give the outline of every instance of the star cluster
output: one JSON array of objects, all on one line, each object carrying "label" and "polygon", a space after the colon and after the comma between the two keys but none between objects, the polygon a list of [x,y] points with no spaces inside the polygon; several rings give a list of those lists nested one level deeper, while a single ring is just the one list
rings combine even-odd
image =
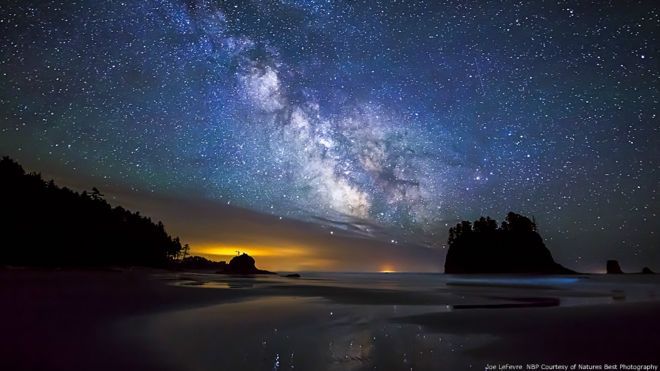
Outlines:
[{"label": "star cluster", "polygon": [[582,266],[598,265],[607,257],[659,263],[657,229],[660,144],[658,38],[660,14],[652,2],[586,2],[552,1],[517,2],[413,1],[215,1],[207,0],[85,1],[11,1],[0,6],[0,151],[30,162],[79,173],[141,191],[219,201],[265,213],[347,228],[376,237],[376,231],[386,231],[390,243],[408,240],[431,247],[443,246],[448,225],[483,215],[499,217],[511,210],[535,217],[551,248],[564,260]]}]

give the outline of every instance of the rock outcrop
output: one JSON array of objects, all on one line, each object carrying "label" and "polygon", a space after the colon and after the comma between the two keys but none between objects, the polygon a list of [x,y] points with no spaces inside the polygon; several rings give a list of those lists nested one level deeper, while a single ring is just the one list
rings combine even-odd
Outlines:
[{"label": "rock outcrop", "polygon": [[233,257],[225,268],[225,269],[217,272],[217,273],[230,274],[251,275],[252,274],[275,274],[272,272],[258,269],[255,264],[255,259],[247,254],[243,253],[243,254]]},{"label": "rock outcrop", "polygon": [[623,273],[617,260],[608,260],[606,264],[606,270],[607,274],[621,274]]},{"label": "rock outcrop", "polygon": [[545,246],[541,237],[537,232],[535,222],[521,215],[510,212],[499,227],[495,220],[482,217],[473,224],[465,220],[450,229],[449,242],[449,248],[445,263],[445,273],[453,274],[476,273],[513,273],[536,274],[572,274],[576,273],[555,262],[550,252]]}]

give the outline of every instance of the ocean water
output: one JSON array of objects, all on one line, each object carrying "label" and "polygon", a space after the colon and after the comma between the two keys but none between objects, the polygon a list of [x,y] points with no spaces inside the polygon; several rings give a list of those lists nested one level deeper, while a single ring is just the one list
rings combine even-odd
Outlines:
[{"label": "ocean water", "polygon": [[142,316],[124,321],[119,327],[132,334],[129,340],[175,370],[458,370],[484,369],[489,365],[566,364],[578,362],[603,365],[608,362],[658,363],[660,344],[657,335],[660,331],[660,277],[653,275],[606,276],[602,275],[551,276],[454,275],[398,273],[302,273],[302,278],[287,278],[276,276],[235,277],[209,274],[178,274],[172,284],[188,290],[217,290],[219,299],[228,292],[241,294],[219,304]]},{"label": "ocean water", "polygon": [[[564,306],[613,303],[618,302],[639,302],[660,300],[660,275],[459,275],[450,275],[434,273],[359,273],[303,272],[301,278],[287,278],[282,275],[274,276],[253,276],[249,277],[195,274],[180,275],[177,285],[205,288],[220,288],[274,290],[302,290],[304,296],[315,288],[331,300],[341,298],[348,300],[354,295],[353,301],[361,301],[369,299],[400,305],[446,302],[451,305],[470,304],[504,304],[508,301],[516,302],[531,295],[541,298],[551,298],[557,301],[551,306]],[[407,297],[407,301],[399,302],[398,297]]]}]

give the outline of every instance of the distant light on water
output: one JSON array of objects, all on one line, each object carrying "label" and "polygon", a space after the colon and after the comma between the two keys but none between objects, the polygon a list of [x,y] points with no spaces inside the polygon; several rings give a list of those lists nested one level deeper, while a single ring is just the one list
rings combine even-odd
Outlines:
[{"label": "distant light on water", "polygon": [[496,285],[519,286],[534,286],[557,285],[564,285],[573,284],[579,282],[580,278],[574,277],[518,277],[496,278],[482,277],[484,278],[463,278],[451,280],[447,284],[470,285]]}]

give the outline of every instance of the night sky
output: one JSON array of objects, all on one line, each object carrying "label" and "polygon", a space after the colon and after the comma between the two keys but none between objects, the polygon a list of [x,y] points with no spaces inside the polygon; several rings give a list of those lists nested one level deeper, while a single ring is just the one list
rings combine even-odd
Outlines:
[{"label": "night sky", "polygon": [[193,0],[81,1],[3,1],[0,7],[0,154],[13,156],[29,169],[81,190],[97,186],[113,204],[123,204],[165,222],[168,229],[205,256],[230,256],[236,248],[264,258],[266,268],[340,270],[442,270],[448,225],[487,214],[500,220],[510,210],[534,217],[555,259],[571,269],[603,271],[606,259],[619,259],[624,269],[639,270],[645,265],[660,271],[660,232],[658,192],[660,181],[659,57],[660,11],[654,1],[547,2],[407,1],[197,1]]}]

